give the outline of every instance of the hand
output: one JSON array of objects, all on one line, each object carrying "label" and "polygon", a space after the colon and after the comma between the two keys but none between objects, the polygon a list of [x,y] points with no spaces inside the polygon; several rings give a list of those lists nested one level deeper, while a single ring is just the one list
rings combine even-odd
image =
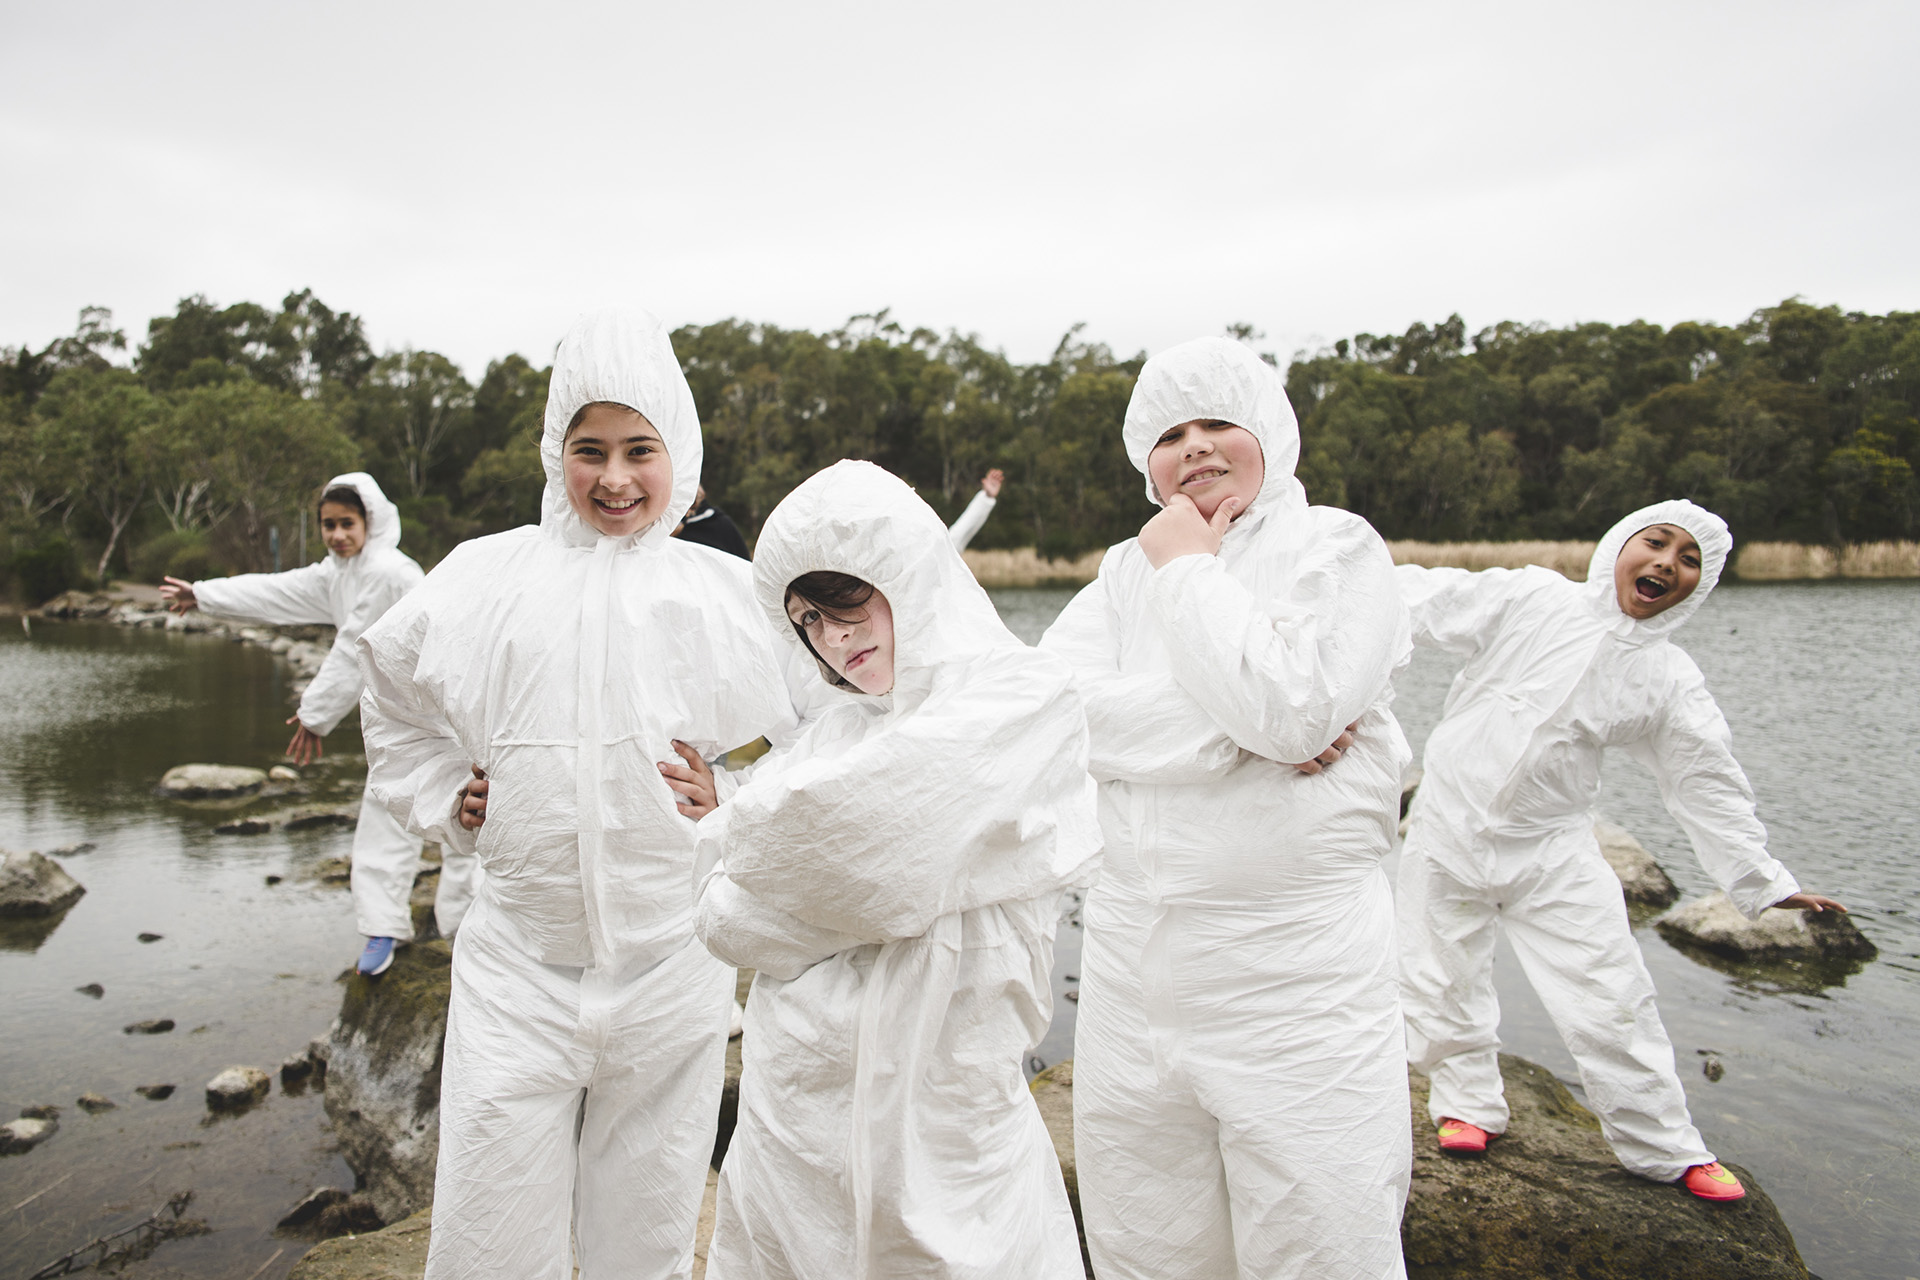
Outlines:
[{"label": "hand", "polygon": [[296,766],[304,767],[323,754],[323,739],[299,722],[297,715],[288,719],[285,724],[299,724],[286,750],[286,754]]},{"label": "hand", "polygon": [[456,816],[459,823],[464,829],[471,831],[479,830],[486,820],[489,784],[486,773],[477,765],[471,765],[473,779],[464,786],[458,796],[456,806]]},{"label": "hand", "polygon": [[1817,913],[1829,910],[1837,910],[1843,913],[1849,913],[1847,908],[1837,901],[1820,895],[1798,892],[1776,902],[1773,907],[1784,909],[1806,909]]},{"label": "hand", "polygon": [[988,471],[981,481],[981,487],[988,497],[997,500],[1004,480],[1004,472],[998,468],[993,468]]},{"label": "hand", "polygon": [[159,588],[161,597],[170,611],[183,615],[197,607],[197,600],[191,583],[170,576],[163,577],[163,585]]},{"label": "hand", "polygon": [[711,769],[696,751],[680,740],[673,740],[672,747],[686,764],[659,763],[657,767],[669,787],[681,797],[676,801],[682,814],[698,821],[717,807],[717,790]]},{"label": "hand", "polygon": [[1143,551],[1156,569],[1179,557],[1196,554],[1217,555],[1221,541],[1240,505],[1239,498],[1229,497],[1220,503],[1211,520],[1203,518],[1194,502],[1184,494],[1176,494],[1165,507],[1142,527],[1138,540]]},{"label": "hand", "polygon": [[1306,762],[1291,765],[1297,770],[1309,776],[1316,774],[1336,762],[1354,745],[1358,723],[1349,726],[1328,748],[1313,759]]}]

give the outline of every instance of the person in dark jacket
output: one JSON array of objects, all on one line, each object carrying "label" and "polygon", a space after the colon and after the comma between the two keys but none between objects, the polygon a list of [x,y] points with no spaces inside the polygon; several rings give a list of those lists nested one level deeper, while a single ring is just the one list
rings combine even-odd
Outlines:
[{"label": "person in dark jacket", "polygon": [[744,537],[728,515],[708,501],[705,489],[702,485],[697,491],[695,504],[672,535],[688,541],[705,545],[747,560],[752,558]]}]

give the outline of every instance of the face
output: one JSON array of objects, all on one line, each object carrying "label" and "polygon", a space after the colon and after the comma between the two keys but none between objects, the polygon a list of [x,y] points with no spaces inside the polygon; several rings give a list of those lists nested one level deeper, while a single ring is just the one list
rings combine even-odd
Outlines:
[{"label": "face", "polygon": [[893,653],[893,625],[889,602],[876,588],[857,621],[846,624],[825,616],[809,600],[792,594],[786,603],[790,620],[802,630],[820,658],[864,693],[877,695],[889,692],[894,684]]},{"label": "face", "polygon": [[599,533],[620,537],[644,529],[666,514],[674,481],[671,460],[655,428],[638,412],[621,406],[590,405],[577,425],[568,433],[563,449],[563,468],[568,499],[575,512]]},{"label": "face", "polygon": [[1244,428],[1220,420],[1193,420],[1168,429],[1157,441],[1148,458],[1149,476],[1163,504],[1176,494],[1183,494],[1193,500],[1203,518],[1211,519],[1221,502],[1229,496],[1241,499],[1237,514],[1247,511],[1264,482],[1264,458],[1257,439]]},{"label": "face", "polygon": [[352,558],[364,549],[367,533],[366,524],[359,511],[343,503],[325,502],[320,505],[319,512],[322,537],[329,550],[342,558]]},{"label": "face", "polygon": [[1702,557],[1697,541],[1683,529],[1673,525],[1659,524],[1641,530],[1629,538],[1616,561],[1614,575],[1617,602],[1622,612],[1637,620],[1648,620],[1687,598],[1699,583]]}]

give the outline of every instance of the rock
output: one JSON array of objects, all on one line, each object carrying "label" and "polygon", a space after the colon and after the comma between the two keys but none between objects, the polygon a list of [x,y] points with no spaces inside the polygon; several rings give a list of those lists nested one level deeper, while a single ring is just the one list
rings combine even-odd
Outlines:
[{"label": "rock", "polygon": [[38,611],[43,617],[66,618],[88,618],[105,617],[113,610],[114,602],[110,597],[101,594],[76,590],[71,590],[41,605]]},{"label": "rock", "polygon": [[8,851],[0,861],[0,917],[27,918],[50,917],[65,911],[87,891],[55,861],[38,852],[20,852]]},{"label": "rock", "polygon": [[382,1219],[394,1222],[430,1204],[437,1153],[440,1076],[450,978],[451,947],[442,940],[400,947],[389,970],[378,978],[350,977],[327,1052],[326,1105],[343,1156]]},{"label": "rock", "polygon": [[269,833],[272,829],[272,822],[261,818],[238,818],[215,826],[213,830],[215,834],[226,835],[257,835]]},{"label": "rock", "polygon": [[285,1085],[308,1079],[314,1073],[314,1064],[305,1049],[284,1059],[279,1069],[280,1080]]},{"label": "rock", "polygon": [[329,884],[344,885],[351,883],[351,859],[335,856],[322,859],[312,867],[308,874],[312,878]]},{"label": "rock", "polygon": [[103,986],[96,982],[76,988],[76,992],[83,994],[95,999],[99,999],[104,996],[105,990]]},{"label": "rock", "polygon": [[53,858],[64,857],[87,853],[96,848],[96,843],[89,841],[81,841],[55,847],[44,851],[47,856]]},{"label": "rock", "polygon": [[284,765],[274,765],[267,771],[269,780],[279,782],[296,782],[300,780],[301,776],[297,770],[290,766]]},{"label": "rock", "polygon": [[138,1095],[153,1101],[165,1100],[171,1096],[176,1089],[176,1085],[171,1083],[161,1083],[138,1086],[134,1091]]},{"label": "rock", "polygon": [[20,1114],[21,1118],[34,1119],[57,1120],[61,1112],[61,1108],[52,1104],[35,1104],[22,1108]]},{"label": "rock", "polygon": [[1877,949],[1842,912],[1768,908],[1758,921],[1748,921],[1721,892],[1676,907],[1654,923],[1656,928],[1667,941],[1681,947],[1694,947],[1725,958],[1743,961],[1810,959],[1833,961],[1869,960],[1878,955]]},{"label": "rock", "polygon": [[95,1114],[117,1108],[117,1104],[101,1094],[90,1092],[80,1096],[77,1100],[77,1105],[91,1114]]},{"label": "rock", "polygon": [[269,1091],[271,1080],[266,1071],[250,1066],[230,1066],[219,1073],[206,1085],[206,1100],[209,1108],[215,1110],[237,1110],[250,1106],[264,1098]]},{"label": "rock", "polygon": [[326,827],[353,827],[357,825],[358,809],[305,810],[296,811],[287,817],[283,824],[284,830],[293,831]]},{"label": "rock", "polygon": [[346,1201],[350,1196],[350,1192],[334,1187],[324,1187],[312,1191],[276,1222],[276,1230],[296,1230],[310,1226],[326,1208]]},{"label": "rock", "polygon": [[258,792],[267,782],[266,772],[257,768],[209,764],[185,764],[170,769],[159,782],[158,791],[163,796],[182,799],[234,797]]},{"label": "rock", "polygon": [[425,1209],[387,1228],[372,1233],[322,1242],[294,1264],[286,1280],[419,1280],[424,1272],[431,1227],[431,1209]]},{"label": "rock", "polygon": [[1716,1054],[1705,1054],[1702,1068],[1704,1076],[1711,1082],[1717,1083],[1724,1077],[1725,1071],[1724,1063]]},{"label": "rock", "polygon": [[273,886],[282,882],[283,877],[277,874],[269,874],[264,877],[264,881],[267,886]]},{"label": "rock", "polygon": [[341,1202],[323,1209],[312,1225],[312,1234],[323,1238],[375,1232],[387,1225],[376,1209],[370,1197],[363,1194],[355,1194]]},{"label": "rock", "polygon": [[137,935],[137,940],[144,944],[149,944],[163,939],[165,935],[149,932],[142,932]]},{"label": "rock", "polygon": [[0,1126],[0,1155],[20,1154],[29,1151],[52,1136],[58,1130],[58,1121],[53,1119],[21,1117]]},{"label": "rock", "polygon": [[1037,1074],[1030,1087],[1059,1159],[1067,1193],[1079,1233],[1083,1263],[1089,1277],[1094,1273],[1087,1248],[1077,1181],[1073,1135],[1073,1060],[1068,1059]]},{"label": "rock", "polygon": [[414,940],[422,942],[440,938],[435,909],[440,872],[439,867],[427,867],[416,874],[409,898],[409,910],[414,929]]},{"label": "rock", "polygon": [[1594,831],[1603,855],[1621,882],[1628,903],[1652,906],[1667,906],[1679,899],[1678,889],[1648,851],[1630,834],[1623,829],[1604,822],[1595,823]]},{"label": "rock", "polygon": [[171,1019],[151,1019],[128,1024],[122,1029],[125,1034],[155,1035],[172,1031],[177,1024]]}]

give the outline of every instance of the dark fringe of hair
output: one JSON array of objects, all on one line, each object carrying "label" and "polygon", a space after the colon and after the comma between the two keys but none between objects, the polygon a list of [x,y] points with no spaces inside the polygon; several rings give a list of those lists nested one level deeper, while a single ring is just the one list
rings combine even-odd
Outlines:
[{"label": "dark fringe of hair", "polygon": [[325,490],[320,497],[316,508],[332,503],[351,507],[358,512],[364,525],[371,523],[361,495],[357,489],[346,485],[336,485]]},{"label": "dark fringe of hair", "polygon": [[[788,584],[783,603],[790,603],[796,596],[809,604],[825,618],[846,626],[865,620],[867,605],[877,589],[872,584],[852,575],[831,571],[813,571],[797,577]],[[833,667],[815,649],[805,628],[789,620],[804,646],[826,672],[833,672]],[[834,683],[839,687],[859,691],[855,685],[842,674],[834,673]]]}]

